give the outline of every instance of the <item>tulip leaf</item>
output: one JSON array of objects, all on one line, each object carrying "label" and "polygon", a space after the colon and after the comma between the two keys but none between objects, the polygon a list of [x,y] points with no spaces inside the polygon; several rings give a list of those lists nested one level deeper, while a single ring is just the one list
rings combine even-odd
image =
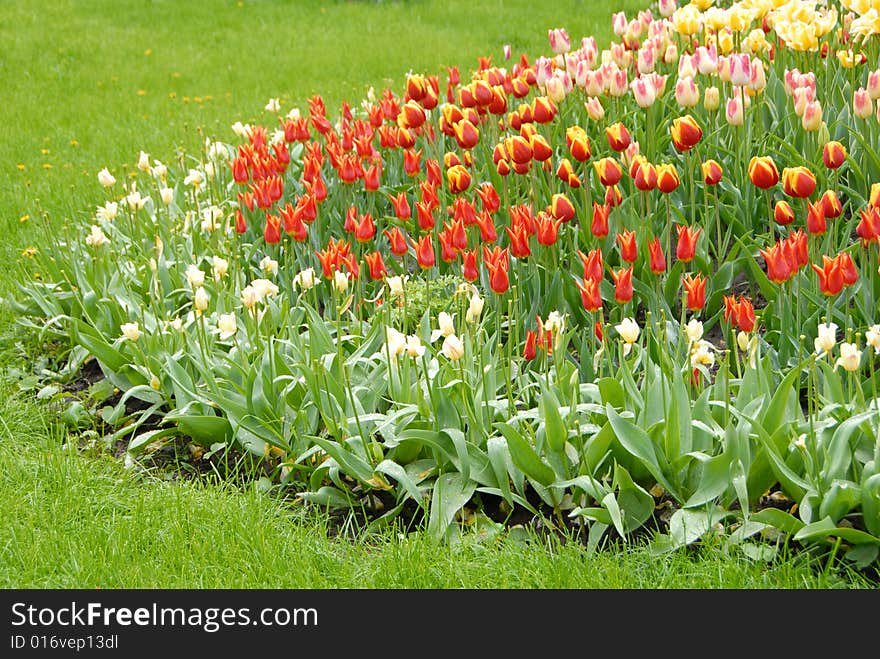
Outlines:
[{"label": "tulip leaf", "polygon": [[539,413],[544,423],[545,436],[550,452],[558,455],[562,453],[567,437],[567,432],[565,423],[559,410],[559,403],[552,389],[544,384],[542,379],[541,384],[541,397],[539,401]]},{"label": "tulip leaf", "polygon": [[880,545],[880,538],[855,528],[837,527],[831,518],[826,516],[815,522],[804,526],[794,534],[794,540],[801,542],[817,541],[821,539],[840,538],[854,544],[869,544]]},{"label": "tulip leaf", "polygon": [[634,482],[626,469],[619,465],[615,465],[614,481],[618,491],[617,502],[622,512],[623,529],[627,534],[639,528],[652,514],[655,504],[654,498],[646,491]]},{"label": "tulip leaf", "polygon": [[606,414],[618,440],[625,450],[638,459],[659,484],[676,497],[680,498],[676,487],[671,484],[664,473],[664,469],[659,460],[652,441],[646,432],[628,420],[620,416],[610,405],[606,405]]},{"label": "tulip leaf", "polygon": [[540,458],[531,445],[516,429],[506,422],[496,422],[493,426],[500,431],[506,440],[513,463],[522,470],[525,475],[543,485],[548,486],[554,482],[556,478],[554,471]]},{"label": "tulip leaf", "polygon": [[766,524],[772,527],[789,534],[797,533],[800,529],[804,527],[804,523],[787,512],[774,508],[765,508],[752,514],[750,518],[750,522],[757,522]]},{"label": "tulip leaf", "polygon": [[880,537],[880,474],[874,474],[864,480],[861,487],[861,502],[862,518],[868,531],[875,536]]},{"label": "tulip leaf", "polygon": [[421,507],[425,507],[426,504],[424,500],[420,489],[403,467],[391,460],[382,460],[375,468],[375,471],[389,476],[395,479],[405,490],[408,495]]},{"label": "tulip leaf", "polygon": [[[823,484],[828,487],[833,480],[845,478],[846,474],[852,463],[853,457],[853,451],[851,437],[861,424],[876,415],[875,411],[870,411],[857,414],[843,421],[834,432],[827,446],[825,460],[820,476]],[[870,427],[866,430],[870,433]]]},{"label": "tulip leaf", "polygon": [[696,492],[685,502],[684,507],[689,508],[701,506],[724,493],[730,485],[731,479],[731,464],[734,453],[729,445],[723,453],[705,460],[702,464],[701,478]]},{"label": "tulip leaf", "polygon": [[465,479],[460,473],[444,473],[439,476],[435,483],[430,508],[428,527],[428,534],[436,539],[440,539],[444,537],[457,512],[469,502],[477,485],[472,481]]},{"label": "tulip leaf", "polygon": [[232,428],[227,419],[219,416],[201,415],[186,415],[175,418],[178,428],[198,444],[206,447],[218,442],[229,442],[233,436]]}]

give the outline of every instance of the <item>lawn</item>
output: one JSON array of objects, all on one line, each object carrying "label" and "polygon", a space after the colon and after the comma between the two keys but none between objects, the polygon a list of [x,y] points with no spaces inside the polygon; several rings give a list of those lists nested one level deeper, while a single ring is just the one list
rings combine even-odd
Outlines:
[{"label": "lawn", "polygon": [[[199,2],[79,2],[11,0],[0,7],[0,85],[8,92],[0,110],[0,162],[4,184],[0,189],[0,248],[12,274],[0,281],[0,296],[14,296],[23,251],[40,240],[44,225],[59,231],[72,219],[90,216],[104,198],[96,175],[104,166],[118,173],[134,172],[140,151],[172,165],[201,149],[206,139],[233,142],[232,123],[270,122],[265,106],[274,97],[285,108],[306,108],[309,97],[321,93],[332,117],[343,100],[356,104],[370,89],[402,91],[407,72],[445,75],[448,65],[470,71],[484,55],[501,65],[507,43],[515,56],[547,53],[547,29],[565,26],[574,39],[593,34],[601,44],[611,39],[611,13],[621,11],[632,17],[645,3],[633,0],[605,6],[587,2]],[[58,409],[36,399],[35,377],[52,366],[53,345],[16,326],[14,312],[4,303],[1,321],[0,367],[4,373],[0,395],[0,583],[5,587],[70,588],[74,587],[505,588],[870,588],[876,585],[841,562],[785,547],[768,554],[750,544],[748,551],[707,538],[698,546],[661,555],[639,540],[588,553],[580,542],[525,532],[472,538],[452,546],[398,528],[374,533],[346,527],[265,492],[251,481],[241,486],[206,476],[191,480],[177,479],[174,470],[136,473],[108,452],[75,449],[79,443],[59,419]]]}]

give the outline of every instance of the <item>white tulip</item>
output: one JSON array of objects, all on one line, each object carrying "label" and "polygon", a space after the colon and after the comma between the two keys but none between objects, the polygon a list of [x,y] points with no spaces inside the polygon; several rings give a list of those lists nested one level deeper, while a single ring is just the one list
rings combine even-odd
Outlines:
[{"label": "white tulip", "polygon": [[260,268],[265,272],[271,274],[276,274],[279,266],[278,261],[273,259],[269,256],[265,256],[259,263]]},{"label": "white tulip", "polygon": [[386,281],[389,287],[389,292],[391,297],[397,297],[404,294],[404,285],[407,279],[408,278],[397,275],[396,276],[388,277]]},{"label": "white tulip", "polygon": [[252,281],[250,285],[256,292],[259,300],[262,300],[263,298],[273,296],[278,294],[279,290],[278,286],[269,280],[261,278]]},{"label": "white tulip", "polygon": [[692,367],[696,367],[699,365],[712,366],[715,362],[715,356],[712,350],[712,345],[706,341],[700,339],[694,346],[691,352],[690,358]]},{"label": "white tulip", "polygon": [[686,334],[690,344],[695,343],[701,340],[703,336],[703,326],[702,322],[695,318],[692,318],[685,327]]},{"label": "white tulip", "polygon": [[270,98],[264,109],[270,112],[274,112],[276,113],[280,111],[280,100],[277,98]]},{"label": "white tulip", "polygon": [[116,182],[116,178],[111,174],[107,168],[103,168],[98,174],[98,180],[100,184],[104,187],[109,187],[113,186]]},{"label": "white tulip", "polygon": [[862,351],[858,349],[857,344],[846,342],[842,342],[840,348],[840,356],[836,362],[835,367],[842,366],[846,371],[851,372],[857,371],[860,366]]},{"label": "white tulip", "polygon": [[347,273],[337,270],[334,274],[334,287],[338,293],[343,294],[347,291],[349,281],[349,277]]},{"label": "white tulip", "polygon": [[236,316],[232,312],[227,314],[221,314],[218,319],[219,336],[222,341],[232,336],[236,333],[237,329]]},{"label": "white tulip", "polygon": [[452,316],[446,312],[440,312],[438,316],[438,325],[442,336],[447,337],[455,333],[455,328]]},{"label": "white tulip", "polygon": [[140,334],[138,322],[123,323],[120,328],[124,338],[135,343],[139,338]]},{"label": "white tulip", "polygon": [[97,207],[96,212],[96,218],[111,222],[118,216],[118,203],[114,201],[107,201],[104,206]]},{"label": "white tulip", "polygon": [[449,334],[444,340],[440,351],[448,358],[455,361],[461,358],[464,354],[464,346],[460,339],[454,334]]},{"label": "white tulip", "polygon": [[545,330],[550,331],[555,336],[561,336],[564,332],[565,323],[564,316],[559,313],[558,311],[554,310],[548,316],[544,324]]},{"label": "white tulip", "polygon": [[196,288],[203,286],[205,279],[205,273],[200,270],[198,266],[194,264],[190,264],[185,271],[185,275],[191,287]]},{"label": "white tulip", "polygon": [[628,317],[623,319],[619,324],[615,325],[615,328],[622,339],[628,344],[632,344],[637,341],[640,333],[640,328],[634,319]]},{"label": "white tulip", "polygon": [[880,354],[880,324],[875,324],[866,331],[866,340],[868,345],[874,348],[875,354]]},{"label": "white tulip", "polygon": [[470,299],[469,306],[466,315],[466,322],[470,323],[474,323],[478,321],[483,310],[485,302],[484,298],[481,298],[478,293],[474,292]]},{"label": "white tulip", "polygon": [[228,261],[218,256],[213,256],[212,271],[214,280],[218,281],[226,275],[229,267]]},{"label": "white tulip", "polygon": [[92,247],[98,248],[106,244],[109,240],[102,230],[100,226],[96,225],[92,225],[90,235],[85,238],[86,244]]},{"label": "white tulip", "polygon": [[397,357],[406,349],[407,341],[406,336],[394,328],[388,327],[386,329],[386,344],[388,354],[392,357]]},{"label": "white tulip", "polygon": [[197,313],[200,314],[208,308],[209,297],[203,286],[196,289],[193,300],[193,306]]},{"label": "white tulip", "polygon": [[199,170],[195,169],[190,169],[187,176],[185,177],[184,182],[185,185],[191,185],[198,190],[204,182],[204,176]]},{"label": "white tulip", "polygon": [[248,309],[252,309],[261,299],[261,297],[252,285],[247,285],[241,292],[240,296],[243,306]]},{"label": "white tulip", "polygon": [[421,357],[425,352],[425,348],[422,344],[421,339],[415,335],[409,335],[406,340],[406,351],[409,356],[415,358]]},{"label": "white tulip", "polygon": [[149,161],[149,155],[143,151],[140,151],[137,166],[138,169],[145,172],[150,172],[151,168]]},{"label": "white tulip", "polygon": [[836,344],[836,333],[838,326],[834,323],[828,323],[818,325],[818,335],[814,342],[815,352],[821,356],[826,353],[830,353]]},{"label": "white tulip", "polygon": [[174,196],[174,190],[168,187],[164,187],[160,189],[160,197],[164,205],[168,206],[172,203]]}]

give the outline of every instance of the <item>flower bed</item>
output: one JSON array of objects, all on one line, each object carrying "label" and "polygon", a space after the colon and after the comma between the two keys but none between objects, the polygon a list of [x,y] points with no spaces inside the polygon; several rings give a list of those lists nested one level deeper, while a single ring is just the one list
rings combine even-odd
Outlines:
[{"label": "flower bed", "polygon": [[[133,461],[182,436],[209,454],[234,446],[270,468],[271,482],[316,505],[337,509],[365,508],[384,523],[415,509],[431,534],[448,538],[470,525],[494,528],[525,513],[582,529],[588,545],[652,528],[658,548],[673,548],[722,530],[737,544],[776,531],[817,551],[840,551],[861,567],[876,562],[880,545],[880,416],[877,390],[880,215],[880,81],[877,4],[754,1],[729,4],[661,2],[635,17],[614,16],[615,41],[603,50],[591,36],[573,45],[564,28],[550,30],[548,55],[483,57],[474,71],[407,75],[401,93],[387,89],[331,116],[317,95],[303,112],[266,104],[267,125],[234,125],[232,142],[208,140],[203,153],[166,164],[142,152],[131,178],[99,173],[105,195],[95,212],[59,228],[48,222],[43,243],[27,253],[30,276],[17,304],[25,324],[70,343],[71,371],[93,358],[120,396],[100,412]],[[80,406],[71,423],[96,413]]]}]

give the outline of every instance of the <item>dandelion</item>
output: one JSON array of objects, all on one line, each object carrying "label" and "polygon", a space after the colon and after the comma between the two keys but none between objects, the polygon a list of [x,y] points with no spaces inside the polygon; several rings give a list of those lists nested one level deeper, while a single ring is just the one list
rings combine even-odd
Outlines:
[{"label": "dandelion", "polygon": [[128,322],[130,323],[125,323],[120,326],[123,338],[132,342],[137,342],[140,337],[139,322]]}]

